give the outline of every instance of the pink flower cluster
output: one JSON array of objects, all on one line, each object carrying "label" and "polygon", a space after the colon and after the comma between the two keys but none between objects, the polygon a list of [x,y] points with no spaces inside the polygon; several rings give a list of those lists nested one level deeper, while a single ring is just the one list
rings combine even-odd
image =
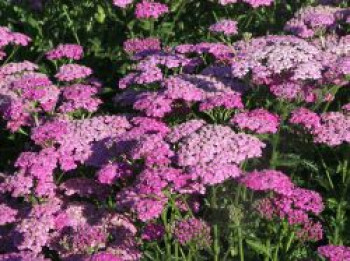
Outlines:
[{"label": "pink flower cluster", "polygon": [[300,81],[307,80],[317,80],[321,78],[324,67],[322,63],[322,51],[311,44],[301,39],[291,36],[269,36],[265,37],[255,38],[248,42],[242,41],[235,45],[238,50],[237,58],[232,62],[232,72],[234,76],[242,78],[251,72],[253,81],[257,83],[264,83],[268,84],[279,78],[283,75],[290,75],[290,80]]},{"label": "pink flower cluster", "polygon": [[62,92],[62,104],[59,106],[58,110],[63,113],[67,113],[74,112],[78,110],[85,110],[89,112],[96,112],[102,102],[99,98],[96,97],[99,91],[99,86],[88,85],[84,84],[72,84],[74,85],[65,86]]},{"label": "pink flower cluster", "polygon": [[[127,76],[119,82],[119,87],[124,88],[129,85],[136,84],[149,84],[161,81],[161,87],[155,91],[143,91],[139,93],[134,93],[132,100],[122,94],[117,96],[115,101],[119,103],[126,103],[132,105],[134,109],[142,111],[148,116],[161,118],[173,112],[175,107],[187,107],[198,103],[200,104],[199,111],[208,111],[219,107],[227,109],[243,109],[243,104],[241,98],[241,93],[245,88],[243,84],[234,79],[224,79],[201,75],[189,75],[183,74],[178,76],[174,76],[164,79],[158,67],[148,67],[138,75],[132,74]],[[188,58],[180,58],[188,65]],[[154,72],[159,72],[159,75],[149,75]],[[147,76],[147,80],[142,79]]]},{"label": "pink flower cluster", "polygon": [[241,178],[239,181],[250,189],[257,191],[274,192],[274,196],[271,198],[269,197],[259,200],[256,207],[258,212],[264,217],[270,220],[277,217],[287,220],[290,225],[296,229],[296,234],[299,239],[303,241],[320,241],[323,237],[323,231],[321,223],[312,219],[312,215],[318,215],[323,211],[324,207],[321,196],[317,192],[296,187],[291,181],[290,178],[281,172],[273,170],[265,170],[261,171],[254,171]]},{"label": "pink flower cluster", "polygon": [[[120,46],[131,61],[124,64],[133,70],[120,79],[118,91],[112,102],[105,93],[101,82],[92,78],[93,71],[90,67],[68,62],[83,58],[83,47],[75,44],[61,44],[46,53],[46,58],[60,65],[55,77],[39,72],[42,66],[27,61],[7,63],[0,67],[0,113],[8,128],[25,141],[24,149],[0,177],[0,260],[46,260],[47,253],[59,256],[63,261],[135,261],[143,259],[141,250],[172,243],[179,242],[182,251],[187,248],[204,250],[212,247],[212,234],[210,225],[214,219],[206,208],[213,203],[207,198],[215,191],[223,195],[236,194],[244,186],[244,201],[240,202],[225,198],[210,209],[218,211],[254,202],[258,214],[244,210],[240,214],[259,219],[259,224],[270,222],[280,223],[302,243],[322,240],[323,227],[328,221],[319,217],[325,208],[321,193],[298,186],[307,184],[302,176],[293,180],[278,169],[250,170],[264,168],[269,165],[270,149],[277,151],[276,162],[283,161],[285,155],[292,157],[299,148],[290,148],[296,138],[307,147],[311,135],[313,143],[344,148],[350,141],[350,115],[345,86],[349,85],[350,64],[349,60],[350,40],[343,28],[349,16],[345,8],[318,6],[302,8],[284,28],[295,36],[269,35],[242,40],[230,46],[219,42],[203,42],[166,47],[159,38],[139,38],[142,34],[137,34]],[[138,19],[157,19],[170,11],[170,5],[151,0],[114,0],[113,4],[123,9],[131,5]],[[0,26],[0,58],[4,58],[9,45],[28,45],[30,38]],[[336,261],[348,259],[349,251],[347,247],[329,245],[318,248],[320,256]],[[220,20],[208,30],[226,35],[238,35],[237,21],[232,20]],[[246,3],[254,8],[272,5],[274,0],[219,0],[220,4]],[[254,233],[254,224],[248,223],[248,233]],[[295,173],[295,167],[287,165],[282,168]],[[305,134],[297,125],[301,126],[309,136],[294,137]],[[322,154],[326,146],[317,146]],[[141,24],[156,21],[137,21]]]},{"label": "pink flower cluster", "polygon": [[190,218],[192,219],[183,220],[176,222],[173,229],[174,229],[174,235],[181,245],[185,245],[194,242],[196,245],[204,248],[210,246],[211,243],[210,228],[204,221],[199,219],[194,218]]},{"label": "pink flower cluster", "polygon": [[137,38],[132,38],[134,39],[129,39],[123,43],[123,49],[128,53],[138,53],[144,51],[160,51],[161,49],[161,44],[159,39],[157,38],[145,38],[141,39]]},{"label": "pink flower cluster", "polygon": [[225,35],[233,35],[238,34],[237,22],[232,20],[230,20],[224,19],[226,20],[221,20],[214,24],[209,27],[209,30],[212,32],[221,33],[221,32]]},{"label": "pink flower cluster", "polygon": [[293,33],[293,34],[303,38],[308,38],[318,34],[324,34],[326,31],[335,30],[338,24],[345,20],[350,14],[348,10],[342,8],[327,6],[318,6],[314,7],[308,6],[303,8],[296,13],[294,18],[287,22],[285,26],[285,31]]},{"label": "pink flower cluster", "polygon": [[265,146],[260,140],[250,135],[239,133],[235,133],[231,128],[218,125],[205,125],[196,132],[189,135],[180,142],[178,154],[178,164],[181,166],[191,166],[211,164],[213,165],[222,164],[239,164],[248,159],[261,156],[262,150]]},{"label": "pink flower cluster", "polygon": [[280,121],[279,116],[269,112],[263,109],[256,109],[248,112],[244,112],[237,114],[231,119],[231,123],[235,124],[241,129],[247,129],[258,134],[275,133],[278,131]]},{"label": "pink flower cluster", "polygon": [[121,8],[125,8],[131,4],[132,4],[134,0],[113,0],[113,4],[116,6],[120,7]]},{"label": "pink flower cluster", "polygon": [[52,60],[58,60],[64,58],[70,59],[73,60],[79,60],[82,58],[83,54],[83,50],[82,46],[75,44],[61,44],[56,47],[56,48],[49,51],[46,54],[47,59]]},{"label": "pink flower cluster", "polygon": [[1,50],[4,48],[9,45],[13,45],[26,46],[31,42],[31,38],[21,33],[13,32],[10,29],[6,27],[0,26],[0,60],[1,60],[7,55]]},{"label": "pink flower cluster", "polygon": [[34,72],[37,67],[33,64],[24,62],[25,63],[16,64],[12,63],[1,67],[2,76],[0,82],[0,95],[1,99],[0,108],[0,112],[2,116],[7,122],[7,126],[11,131],[16,131],[23,126],[30,126],[35,124],[35,118],[34,116],[41,112],[49,112],[53,111],[58,100],[60,91],[49,79],[46,75],[40,73]]},{"label": "pink flower cluster", "polygon": [[157,19],[164,14],[169,12],[168,6],[164,4],[147,0],[142,0],[142,2],[137,4],[136,5],[135,14],[137,19],[148,19],[152,18],[153,19]]},{"label": "pink flower cluster", "polygon": [[312,134],[316,143],[321,143],[326,144],[329,146],[335,146],[350,142],[350,116],[340,112],[329,112],[319,115],[316,113],[304,108],[301,108],[294,111],[291,118],[290,117],[290,122],[294,124],[298,124],[302,126]]},{"label": "pink flower cluster", "polygon": [[62,65],[59,69],[58,73],[55,76],[58,80],[64,82],[68,82],[76,80],[83,79],[91,75],[92,74],[92,70],[88,67],[82,65],[74,64],[69,64],[65,65]]},{"label": "pink flower cluster", "polygon": [[350,260],[350,248],[348,247],[342,246],[329,245],[325,246],[322,246],[318,248],[318,252],[322,257],[326,258],[330,261],[341,261]]}]

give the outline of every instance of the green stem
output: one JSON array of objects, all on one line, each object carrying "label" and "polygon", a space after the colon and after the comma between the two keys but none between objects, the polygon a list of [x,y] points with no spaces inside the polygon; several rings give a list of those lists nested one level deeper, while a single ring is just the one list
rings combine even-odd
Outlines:
[{"label": "green stem", "polygon": [[237,231],[238,233],[238,239],[239,251],[240,261],[244,261],[245,260],[244,255],[243,241],[242,230],[240,225],[239,223]]},{"label": "green stem", "polygon": [[333,190],[334,189],[334,185],[330,175],[330,173],[326,164],[321,153],[318,149],[317,147],[316,149],[317,153],[318,153],[321,160],[322,165],[326,173],[327,178],[331,189]]},{"label": "green stem", "polygon": [[154,19],[150,19],[149,21],[150,25],[149,23],[150,31],[150,35],[151,37],[154,36],[155,24],[155,23]]},{"label": "green stem", "polygon": [[282,228],[282,232],[281,229],[279,235],[278,243],[275,250],[273,258],[274,261],[279,261],[279,257],[278,259],[281,243],[282,243],[283,233],[284,232]]},{"label": "green stem", "polygon": [[[234,219],[235,225],[235,226],[237,229],[238,244],[240,261],[244,261],[245,257],[244,256],[243,239],[241,223],[240,221],[240,217],[238,216]],[[235,206],[238,207],[242,192],[244,192],[244,188],[240,185],[238,185],[237,188],[235,198]]]},{"label": "green stem", "polygon": [[166,208],[163,212],[161,217],[162,219],[163,224],[165,228],[166,234],[165,232],[164,238],[166,249],[166,254],[167,260],[170,260],[171,258],[171,244],[169,243],[170,237],[170,233],[168,224],[167,219],[167,210]]},{"label": "green stem", "polygon": [[278,148],[280,136],[279,133],[276,133],[272,138],[271,144],[272,146],[272,152],[270,162],[270,167],[271,169],[275,169],[277,164],[278,154]]},{"label": "green stem", "polygon": [[[219,229],[217,224],[214,224],[213,227],[213,232],[214,236],[213,241],[213,245],[214,261],[219,261],[220,250],[219,241]],[[211,190],[211,196],[210,200],[211,208],[216,210],[217,208],[217,187],[213,186]]]},{"label": "green stem", "polygon": [[345,191],[344,195],[346,193],[348,184],[348,176],[347,178],[349,163],[348,165],[348,160],[347,157],[344,161],[342,171],[342,179]]},{"label": "green stem", "polygon": [[174,250],[175,254],[175,261],[179,261],[179,244],[176,240],[175,244],[174,248],[175,246],[175,252]]},{"label": "green stem", "polygon": [[340,227],[341,224],[343,211],[342,210],[342,202],[339,203],[341,204],[338,204],[336,215],[336,225],[334,235],[333,242],[331,242],[335,245],[337,245],[339,244],[339,240],[340,230],[343,230]]},{"label": "green stem", "polygon": [[219,239],[219,235],[218,226],[216,223],[213,227],[214,237],[214,261],[218,261],[220,260],[219,258],[220,252]]},{"label": "green stem", "polygon": [[[270,239],[267,239],[266,246],[266,248],[270,250],[271,243]],[[264,260],[265,261],[269,261],[270,259],[270,255],[265,255]]]},{"label": "green stem", "polygon": [[65,5],[63,8],[64,14],[66,16],[68,23],[68,24],[72,31],[74,37],[77,43],[78,44],[80,45],[81,44],[76,30],[74,27],[74,24],[69,14],[67,8],[69,8]]},{"label": "green stem", "polygon": [[4,62],[3,65],[7,64],[17,52],[19,48],[18,46],[15,46],[12,51],[11,53]]}]

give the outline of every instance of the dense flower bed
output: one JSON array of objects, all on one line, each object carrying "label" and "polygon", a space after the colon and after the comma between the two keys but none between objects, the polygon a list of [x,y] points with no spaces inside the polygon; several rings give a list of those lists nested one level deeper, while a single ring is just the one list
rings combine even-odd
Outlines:
[{"label": "dense flower bed", "polygon": [[61,1],[0,1],[0,261],[25,261],[58,260],[66,261],[223,260],[317,260],[350,261],[350,82],[350,5],[347,1],[222,0],[178,1],[124,0],[96,1],[81,0],[79,4]]}]

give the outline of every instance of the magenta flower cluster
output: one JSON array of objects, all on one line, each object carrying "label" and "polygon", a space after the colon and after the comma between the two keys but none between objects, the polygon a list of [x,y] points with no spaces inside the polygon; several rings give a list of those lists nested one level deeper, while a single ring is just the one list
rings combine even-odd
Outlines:
[{"label": "magenta flower cluster", "polygon": [[330,261],[335,261],[350,260],[350,248],[348,247],[343,246],[327,245],[328,246],[323,246],[318,248],[318,253],[325,258],[328,258],[329,260]]},{"label": "magenta flower cluster", "polygon": [[312,215],[318,215],[323,211],[324,207],[321,196],[317,192],[296,187],[291,181],[290,178],[281,172],[273,170],[265,170],[261,171],[255,171],[247,174],[247,175],[240,179],[240,182],[249,188],[255,191],[274,192],[274,196],[271,198],[268,197],[258,200],[256,207],[260,215],[270,220],[277,217],[287,220],[290,226],[294,227],[297,236],[303,241],[320,241],[323,237],[323,229],[321,223],[312,219]]},{"label": "magenta flower cluster", "polygon": [[[191,259],[196,254],[221,261],[222,255],[243,258],[245,249],[260,250],[246,257],[271,256],[271,248],[278,259],[280,252],[292,259],[299,255],[312,252],[330,261],[350,260],[350,250],[340,238],[342,232],[334,229],[335,224],[347,223],[345,202],[348,182],[348,146],[350,142],[350,108],[348,91],[350,70],[350,38],[347,34],[349,9],[327,5],[305,6],[283,27],[286,35],[248,36],[239,17],[235,20],[218,18],[216,23],[203,28],[208,41],[170,45],[163,37],[170,23],[156,20],[177,9],[171,1],[135,0],[113,0],[113,5],[126,10],[105,9],[99,5],[98,12],[120,12],[127,20],[129,10],[135,13],[137,21],[126,25],[132,36],[122,41],[116,52],[122,58],[116,62],[122,64],[117,72],[110,72],[118,81],[118,90],[110,90],[108,81],[100,81],[92,76],[105,75],[88,60],[93,56],[83,44],[60,44],[38,57],[35,63],[27,60],[21,61],[16,55],[17,49],[27,46],[32,41],[28,36],[0,26],[0,60],[6,60],[0,67],[0,114],[6,143],[23,140],[18,152],[7,156],[0,177],[0,260],[46,261],[56,257],[64,261],[136,261],[163,255],[170,260],[173,251]],[[255,9],[251,20],[269,11],[268,6],[281,3],[271,0],[217,0],[221,8],[247,8],[246,3]],[[233,35],[245,38],[230,44],[212,41],[221,38],[228,42]],[[135,28],[151,32],[136,34]],[[162,31],[154,31],[156,26],[163,27]]]},{"label": "magenta flower cluster", "polygon": [[82,58],[83,54],[83,50],[82,46],[75,44],[60,44],[54,49],[47,52],[46,55],[47,59],[52,60],[58,60],[64,58],[75,60],[79,60]]},{"label": "magenta flower cluster", "polygon": [[158,18],[169,11],[168,6],[164,4],[147,0],[142,0],[142,2],[137,4],[136,5],[135,14],[136,18],[141,19],[156,19]]},{"label": "magenta flower cluster", "polygon": [[234,35],[238,33],[237,22],[232,20],[230,20],[224,19],[226,20],[221,20],[214,24],[209,27],[209,30],[212,32],[218,33],[222,33],[225,35]]}]

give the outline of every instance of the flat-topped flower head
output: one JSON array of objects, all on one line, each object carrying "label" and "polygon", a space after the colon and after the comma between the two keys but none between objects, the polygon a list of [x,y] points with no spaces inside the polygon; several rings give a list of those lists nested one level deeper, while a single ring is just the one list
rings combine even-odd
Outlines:
[{"label": "flat-topped flower head", "polygon": [[65,58],[75,60],[79,60],[82,58],[83,54],[83,47],[77,44],[61,44],[56,47],[56,48],[49,51],[46,54],[47,59],[52,60],[57,60]]},{"label": "flat-topped flower head", "polygon": [[346,10],[338,7],[324,6],[321,5],[316,7],[310,6],[305,7],[299,10],[291,20],[286,23],[284,30],[286,31],[303,38],[307,38],[312,37],[318,33],[325,33],[330,30],[335,30],[337,26],[337,23],[340,23],[342,19],[346,19],[346,16],[340,14]]},{"label": "flat-topped flower head", "polygon": [[292,115],[289,121],[291,123],[300,125],[309,130],[311,130],[319,127],[321,123],[320,122],[320,116],[316,113],[306,108],[300,107],[302,108],[295,109],[292,113]]},{"label": "flat-topped flower head", "polygon": [[14,75],[15,74],[19,73],[36,71],[38,69],[38,65],[33,63],[29,61],[24,61],[22,62],[18,62],[8,63],[0,67],[0,76]]},{"label": "flat-topped flower head", "polygon": [[147,0],[144,0],[140,3],[136,4],[135,14],[138,19],[151,19],[149,18],[157,19],[164,14],[169,12],[168,6],[164,4]]},{"label": "flat-topped flower head", "polygon": [[99,88],[91,85],[83,84],[73,84],[75,85],[65,86],[62,92],[63,101],[58,110],[61,112],[66,113],[73,112],[79,110],[84,110],[90,112],[95,112],[99,107],[99,105],[103,102],[95,96],[99,93]]},{"label": "flat-topped flower head", "polygon": [[125,8],[132,4],[135,1],[133,0],[113,0],[113,4],[118,7],[123,8]]},{"label": "flat-topped flower head", "polygon": [[184,245],[194,243],[197,247],[204,248],[210,246],[211,242],[211,234],[210,236],[211,231],[210,227],[204,220],[193,218],[189,218],[191,219],[186,219],[176,222],[173,229],[174,237],[178,240],[181,245]]},{"label": "flat-topped flower head", "polygon": [[8,28],[6,27],[0,26],[0,48],[2,48],[8,45],[13,45],[26,46],[31,42],[31,38],[21,33],[13,32]]},{"label": "flat-topped flower head", "polygon": [[236,133],[230,128],[228,127],[217,125],[205,125],[196,132],[191,134],[182,140],[179,144],[179,149],[177,153],[177,161],[180,166],[191,166],[213,164],[239,164],[244,161],[251,158],[260,157],[262,154],[262,149],[266,146],[260,140],[252,136],[246,134]]},{"label": "flat-topped flower head", "polygon": [[317,251],[318,251],[319,255],[320,255],[330,261],[343,261],[350,260],[350,247],[345,246],[327,245],[325,246],[323,246],[319,247]]},{"label": "flat-topped flower head", "polygon": [[156,224],[154,223],[149,223],[151,224],[147,224],[142,233],[141,238],[146,241],[154,241],[162,239],[162,238],[165,233],[165,229],[163,225]]},{"label": "flat-topped flower head", "polygon": [[271,83],[276,78],[283,78],[283,76],[288,75],[288,78],[298,81],[309,80],[317,80],[321,78],[324,67],[322,60],[322,51],[313,45],[299,38],[291,36],[267,36],[253,39],[247,42],[243,41],[236,43],[237,53],[231,64],[232,68],[232,73],[235,77],[244,78],[249,72],[254,82],[258,83]]},{"label": "flat-topped flower head", "polygon": [[294,185],[289,177],[283,173],[279,171],[271,170],[265,170],[261,171],[254,171],[242,177],[239,182],[243,184],[247,187],[252,190],[261,191],[273,191],[278,194],[287,195],[291,194],[294,187]]},{"label": "flat-topped flower head", "polygon": [[225,35],[234,35],[238,34],[237,22],[233,20],[223,19],[214,24],[209,27],[209,30],[212,32],[218,33],[222,33]]},{"label": "flat-topped flower head", "polygon": [[330,112],[321,114],[321,124],[319,127],[312,130],[312,134],[314,135],[314,139],[316,143],[321,143],[326,144],[330,146],[335,146],[340,145],[343,143],[350,143],[350,115],[347,115],[340,112]]},{"label": "flat-topped flower head", "polygon": [[159,39],[157,38],[149,37],[151,38],[135,38],[129,39],[123,43],[123,49],[128,53],[137,53],[145,51],[160,51],[161,49],[161,43]]},{"label": "flat-topped flower head", "polygon": [[74,64],[69,64],[65,65],[62,65],[59,69],[58,73],[54,76],[60,81],[68,82],[72,81],[86,78],[92,74],[92,69],[88,67],[82,65]]},{"label": "flat-topped flower head", "polygon": [[231,119],[231,123],[235,124],[241,129],[246,129],[258,134],[275,133],[278,131],[280,119],[278,115],[271,113],[264,109],[256,109],[248,112],[244,112],[237,114]]},{"label": "flat-topped flower head", "polygon": [[168,135],[166,139],[171,142],[174,143],[178,142],[178,141],[187,136],[195,132],[199,129],[206,124],[205,121],[201,120],[190,120],[183,123],[175,126]]},{"label": "flat-topped flower head", "polygon": [[1,226],[12,223],[16,221],[16,217],[18,213],[18,211],[17,210],[10,207],[4,204],[0,203],[0,210],[2,214],[0,217],[0,226]]}]

